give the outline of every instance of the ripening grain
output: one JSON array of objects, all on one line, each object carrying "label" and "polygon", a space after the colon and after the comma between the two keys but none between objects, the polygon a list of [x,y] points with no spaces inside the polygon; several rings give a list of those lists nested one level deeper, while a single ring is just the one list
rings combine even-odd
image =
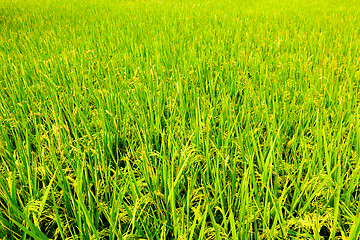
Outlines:
[{"label": "ripening grain", "polygon": [[359,1],[321,0],[202,1],[198,0],[136,0],[100,1],[0,0],[0,239],[289,239],[358,239],[360,230],[360,6]]}]

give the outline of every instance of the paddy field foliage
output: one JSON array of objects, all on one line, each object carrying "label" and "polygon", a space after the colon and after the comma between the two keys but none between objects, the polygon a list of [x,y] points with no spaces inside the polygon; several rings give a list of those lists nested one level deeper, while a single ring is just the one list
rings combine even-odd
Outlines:
[{"label": "paddy field foliage", "polygon": [[99,0],[46,0],[34,1],[0,0],[0,239],[317,239],[358,239],[360,230],[360,7],[359,1],[321,0],[243,0],[202,1],[198,0],[121,1]]}]

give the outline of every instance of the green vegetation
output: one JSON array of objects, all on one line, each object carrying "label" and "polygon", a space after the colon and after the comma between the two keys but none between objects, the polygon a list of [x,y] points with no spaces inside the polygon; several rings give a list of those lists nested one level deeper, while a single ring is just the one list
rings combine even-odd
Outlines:
[{"label": "green vegetation", "polygon": [[359,1],[294,0],[240,1],[162,0],[156,1],[126,0],[120,1],[0,0],[0,239],[330,239],[357,239],[360,228],[360,7]]}]

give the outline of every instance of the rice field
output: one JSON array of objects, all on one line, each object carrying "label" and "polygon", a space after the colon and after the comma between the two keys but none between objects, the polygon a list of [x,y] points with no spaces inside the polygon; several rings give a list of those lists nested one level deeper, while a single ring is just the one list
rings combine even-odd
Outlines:
[{"label": "rice field", "polygon": [[360,225],[360,2],[353,0],[221,0],[217,1],[203,0],[88,0],[0,0],[0,239],[200,239],[359,239]]}]

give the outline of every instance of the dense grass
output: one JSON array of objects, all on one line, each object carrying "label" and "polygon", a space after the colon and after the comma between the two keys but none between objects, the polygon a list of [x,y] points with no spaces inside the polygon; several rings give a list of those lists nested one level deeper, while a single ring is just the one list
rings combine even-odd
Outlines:
[{"label": "dense grass", "polygon": [[14,1],[0,0],[0,238],[11,239],[280,239],[356,239],[360,230],[360,6],[356,1],[295,0],[251,1],[96,1]]}]

